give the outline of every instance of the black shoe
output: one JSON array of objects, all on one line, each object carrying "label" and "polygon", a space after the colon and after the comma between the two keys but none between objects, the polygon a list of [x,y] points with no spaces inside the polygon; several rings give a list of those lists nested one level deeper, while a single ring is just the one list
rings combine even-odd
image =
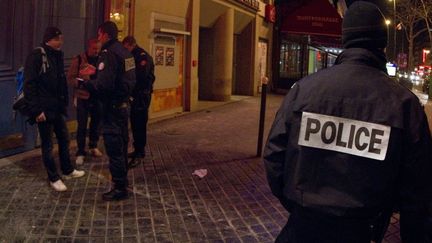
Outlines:
[{"label": "black shoe", "polygon": [[102,197],[103,200],[108,201],[114,201],[123,200],[129,198],[129,195],[127,190],[125,189],[114,189],[116,188],[112,189],[108,192],[103,194]]},{"label": "black shoe", "polygon": [[130,158],[144,158],[145,156],[145,154],[143,153],[137,152],[136,151],[128,153],[127,157]]},{"label": "black shoe", "polygon": [[144,159],[143,157],[133,157],[128,163],[128,169],[130,169],[135,167],[142,163],[143,163]]}]

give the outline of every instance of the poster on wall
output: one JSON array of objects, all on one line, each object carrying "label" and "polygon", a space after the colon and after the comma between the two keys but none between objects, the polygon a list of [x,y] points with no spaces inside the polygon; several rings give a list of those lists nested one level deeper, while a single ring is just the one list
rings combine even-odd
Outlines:
[{"label": "poster on wall", "polygon": [[154,63],[155,61],[155,65],[164,65],[164,47],[162,46],[156,46],[155,51],[155,58]]},{"label": "poster on wall", "polygon": [[168,47],[166,49],[166,56],[165,65],[168,66],[174,66],[175,59],[174,58],[175,53],[174,48]]}]

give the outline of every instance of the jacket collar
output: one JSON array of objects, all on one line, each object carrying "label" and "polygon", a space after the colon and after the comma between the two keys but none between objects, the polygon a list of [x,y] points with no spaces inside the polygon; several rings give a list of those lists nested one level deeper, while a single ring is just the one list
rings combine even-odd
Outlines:
[{"label": "jacket collar", "polygon": [[112,45],[116,42],[117,42],[117,39],[111,39],[102,45],[102,49],[106,49]]},{"label": "jacket collar", "polygon": [[373,67],[381,70],[387,73],[386,64],[387,60],[384,52],[380,50],[371,50],[360,48],[349,48],[344,51],[340,54],[336,60],[335,64],[361,64]]},{"label": "jacket collar", "polygon": [[61,50],[57,50],[53,48],[52,47],[47,45],[44,43],[40,46],[42,46],[47,54],[60,55],[62,54],[62,51]]}]

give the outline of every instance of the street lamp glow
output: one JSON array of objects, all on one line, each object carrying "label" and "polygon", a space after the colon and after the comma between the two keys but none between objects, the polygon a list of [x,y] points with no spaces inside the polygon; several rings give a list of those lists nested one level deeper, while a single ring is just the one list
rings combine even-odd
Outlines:
[{"label": "street lamp glow", "polygon": [[391,21],[389,20],[385,20],[385,24],[388,25],[392,24],[391,23]]}]

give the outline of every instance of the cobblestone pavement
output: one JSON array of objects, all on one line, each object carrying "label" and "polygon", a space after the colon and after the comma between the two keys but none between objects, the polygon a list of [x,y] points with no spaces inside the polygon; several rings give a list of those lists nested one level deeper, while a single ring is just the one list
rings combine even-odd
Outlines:
[{"label": "cobblestone pavement", "polygon": [[[100,195],[110,188],[109,170],[106,157],[95,159],[91,158],[82,166],[87,172],[86,177],[65,181],[69,191],[61,193],[54,192],[48,185],[38,149],[25,156],[19,155],[7,159],[12,162],[0,166],[0,236],[0,242],[248,242],[272,242],[286,221],[288,215],[271,193],[267,185],[261,159],[255,157],[258,121],[259,97],[250,97],[237,102],[155,123],[149,125],[149,145],[144,163],[129,172],[131,198],[121,202],[103,202]],[[266,120],[266,134],[283,97],[271,95],[268,101],[268,110]],[[400,243],[399,235],[398,216],[394,214],[384,242],[391,243]],[[191,174],[195,169],[207,169],[208,173],[203,179]],[[72,148],[71,154],[75,154],[75,148]]]}]

